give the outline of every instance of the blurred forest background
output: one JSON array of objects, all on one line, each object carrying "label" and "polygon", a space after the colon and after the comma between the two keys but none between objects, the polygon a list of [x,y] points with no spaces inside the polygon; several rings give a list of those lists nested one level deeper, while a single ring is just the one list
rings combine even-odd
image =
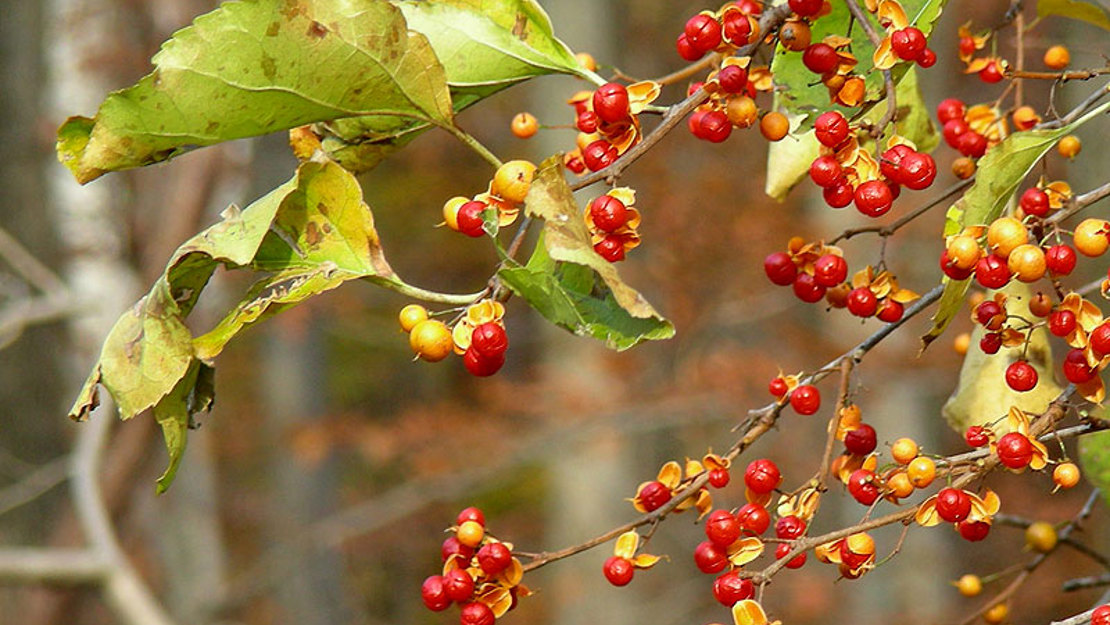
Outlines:
[{"label": "blurred forest background", "polygon": [[[96,586],[74,578],[59,585],[11,566],[28,548],[82,548],[88,538],[73,503],[90,479],[99,480],[122,548],[176,623],[187,625],[454,623],[455,613],[431,614],[420,604],[420,582],[438,570],[441,532],[464,505],[482,506],[493,532],[525,551],[552,550],[584,540],[635,516],[626,499],[666,461],[728,448],[734,423],[768,400],[766,382],[779,371],[813,370],[879,327],[800,302],[764,278],[760,260],[795,234],[826,239],[862,221],[856,211],[831,212],[807,183],[780,205],[763,196],[766,142],[749,130],[716,147],[675,131],[621,180],[637,190],[644,242],[619,269],[677,328],[677,338],[618,354],[548,326],[520,302],[509,301],[509,363],[494,379],[473,379],[455,359],[432,365],[414,361],[394,318],[406,299],[363,284],[349,284],[248,333],[217,362],[217,404],[192,437],[174,488],[156,498],[153,481],[167,463],[160,433],[150,417],[113,425],[103,465],[94,477],[74,474],[71,453],[82,430],[116,418],[109,404],[77,425],[64,417],[113,320],[148,288],[174,249],[231,203],[244,205],[288,178],[296,165],[281,135],[208,148],[148,169],[111,175],[79,188],[53,154],[54,129],[69,115],[91,115],[106,93],[139,79],[162,40],[216,3],[206,0],[4,0],[0,5],[0,480],[0,622],[22,625],[87,625],[121,623]],[[1019,529],[998,526],[985,543],[969,544],[943,528],[911,531],[900,555],[860,581],[835,583],[835,570],[815,562],[777,577],[764,600],[770,613],[791,623],[938,623],[959,621],[980,603],[960,597],[948,583],[966,571],[986,575],[1027,559]],[[492,172],[446,134],[429,133],[362,179],[389,260],[408,283],[461,293],[481,288],[497,260],[487,245],[435,227],[445,198],[480,191]],[[609,545],[529,574],[524,583],[540,591],[504,618],[510,623],[687,625],[730,621],[690,557],[703,532],[690,514],[667,520],[652,538],[651,551],[671,558],[618,591],[600,575]],[[938,415],[961,365],[947,338],[917,358],[924,319],[915,319],[860,366],[858,402],[884,442],[911,435],[931,451],[953,453],[964,445]],[[562,39],[634,77],[658,76],[683,66],[672,45],[686,18],[709,4],[648,0],[552,0],[545,3]],[[574,116],[564,101],[584,84],[554,76],[510,89],[462,114],[461,124],[503,157],[537,160],[574,144],[572,130],[549,130],[526,142],[507,132],[511,115],[527,109],[548,124],[570,124]],[[992,26],[1009,5],[994,1],[950,3],[932,42],[941,62],[920,75],[930,108],[949,95],[979,103],[1001,91],[960,75],[954,33],[965,20]],[[1014,622],[1039,623],[1088,609],[1102,591],[1060,592],[1063,579],[1100,572],[1093,562],[1065,549],[1053,556],[1015,598]],[[936,211],[890,240],[886,258],[904,286],[923,293],[936,283],[942,211]],[[820,456],[825,419],[790,417],[746,457],[773,456],[791,486],[811,476]],[[1068,519],[1082,505],[1086,492],[1049,494],[1050,477],[995,475],[1006,513],[1053,521]],[[1029,38],[1030,59],[1066,37],[1075,67],[1099,67],[1104,59],[1078,42],[1105,41],[1105,34],[1085,25],[1050,19]],[[1094,124],[1081,134],[1087,148],[1073,165],[1050,156],[1049,177],[1065,176],[1082,192],[1105,180],[1110,163]],[[206,329],[249,282],[220,275],[189,320]],[[847,497],[831,496],[817,521],[820,531],[857,521],[864,510]],[[1107,510],[1099,503],[1082,539],[1107,548]],[[862,236],[845,244],[849,259],[878,259],[878,238]],[[951,149],[939,149],[937,190],[951,185]],[[1095,84],[1072,84],[1058,96],[1061,110],[1085,96]],[[741,479],[714,497],[725,507],[744,502]],[[904,214],[931,196],[904,193],[893,213]],[[880,555],[894,546],[898,528],[878,533]],[[1039,109],[1048,101],[1047,84],[1026,96]],[[685,86],[667,89],[660,102],[677,101]],[[971,326],[962,316],[952,334]]]}]

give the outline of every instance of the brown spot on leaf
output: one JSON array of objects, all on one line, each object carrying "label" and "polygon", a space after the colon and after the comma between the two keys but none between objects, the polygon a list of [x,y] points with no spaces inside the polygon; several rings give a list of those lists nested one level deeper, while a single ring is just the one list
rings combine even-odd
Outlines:
[{"label": "brown spot on leaf", "polygon": [[306,34],[310,37],[319,39],[325,37],[328,32],[327,26],[317,21],[313,20],[309,26]]},{"label": "brown spot on leaf", "polygon": [[323,202],[319,202],[315,208],[321,215],[327,216],[329,211],[329,207]]},{"label": "brown spot on leaf", "polygon": [[264,54],[261,63],[261,68],[266,79],[270,81],[273,81],[276,75],[276,61],[274,57]]},{"label": "brown spot on leaf", "polygon": [[319,228],[315,222],[310,221],[306,224],[305,231],[305,240],[309,247],[316,247],[323,238],[320,232]]},{"label": "brown spot on leaf", "polygon": [[219,129],[220,123],[216,121],[211,121],[206,125],[205,132],[207,134],[213,134]]},{"label": "brown spot on leaf", "polygon": [[512,34],[519,39],[524,40],[524,36],[527,25],[527,16],[522,12],[518,12],[512,30]]},{"label": "brown spot on leaf", "polygon": [[280,31],[280,22],[276,21],[268,25],[266,32],[265,31],[266,36],[271,37],[276,36]]}]

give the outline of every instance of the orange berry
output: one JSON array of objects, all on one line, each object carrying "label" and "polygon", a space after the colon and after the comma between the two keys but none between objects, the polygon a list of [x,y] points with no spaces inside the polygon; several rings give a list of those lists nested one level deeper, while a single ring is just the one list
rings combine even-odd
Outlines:
[{"label": "orange berry", "polygon": [[1033,315],[1041,318],[1045,318],[1052,312],[1053,306],[1052,298],[1042,292],[1038,291],[1030,300],[1028,306],[1030,311]]},{"label": "orange berry", "polygon": [[1042,521],[1032,523],[1027,529],[1026,527],[1025,538],[1027,546],[1033,550],[1042,553],[1047,553],[1051,551],[1056,547],[1058,540],[1056,529],[1052,524]]},{"label": "orange berry", "polygon": [[1074,245],[1079,252],[1090,257],[1096,257],[1105,253],[1110,245],[1109,233],[1110,235],[1110,222],[1102,219],[1089,218],[1084,220],[1076,227],[1073,237]]},{"label": "orange berry", "polygon": [[1065,158],[1072,159],[1080,153],[1082,146],[1080,139],[1074,135],[1067,135],[1059,140],[1057,147],[1058,153]]},{"label": "orange berry", "polygon": [[1054,45],[1047,49],[1043,58],[1044,65],[1050,69],[1061,70],[1068,66],[1070,62],[1070,53],[1066,46],[1060,45]]},{"label": "orange berry", "polygon": [[760,121],[760,127],[761,133],[768,141],[778,141],[784,138],[789,132],[789,120],[781,113],[772,111],[764,115]]},{"label": "orange berry", "polygon": [[965,332],[957,335],[956,336],[953,341],[953,348],[956,353],[960,355],[965,355],[968,351],[971,339],[970,337],[970,333]]},{"label": "orange berry", "polygon": [[1041,118],[1031,106],[1026,105],[1018,108],[1012,113],[1012,120],[1015,127],[1019,130],[1028,130],[1032,128],[1041,121]]},{"label": "orange berry", "polygon": [[809,26],[805,22],[799,21],[788,21],[779,29],[779,39],[782,46],[787,49],[793,51],[802,51],[810,45],[811,39],[811,31]]},{"label": "orange berry", "polygon": [[459,525],[456,531],[456,537],[460,543],[468,547],[475,548],[479,546],[484,536],[484,527],[476,521],[468,520]]},{"label": "orange berry", "polygon": [[968,597],[973,597],[978,595],[982,590],[982,582],[978,575],[971,574],[966,574],[954,583],[961,595]]},{"label": "orange berry", "polygon": [[907,473],[912,484],[919,489],[928,487],[933,481],[936,475],[935,462],[930,458],[926,456],[918,456],[911,461],[907,467]]},{"label": "orange berry", "polygon": [[906,472],[902,471],[898,471],[889,477],[886,482],[887,487],[896,498],[904,498],[909,496],[914,492],[914,487],[910,481]]},{"label": "orange berry", "polygon": [[531,114],[527,112],[521,112],[514,116],[510,125],[512,134],[517,137],[522,139],[526,139],[535,135],[538,130],[539,126],[538,120]]},{"label": "orange berry", "polygon": [[735,126],[742,129],[752,126],[758,118],[758,108],[752,98],[747,96],[731,97],[726,106],[725,112],[730,122]]},{"label": "orange berry", "polygon": [[987,233],[987,243],[992,252],[1003,258],[1007,258],[1013,249],[1027,242],[1028,238],[1027,230],[1020,220],[1012,217],[999,217],[989,227]]},{"label": "orange berry", "polygon": [[1015,248],[1010,252],[1007,262],[1008,267],[1020,281],[1028,283],[1038,280],[1044,276],[1047,270],[1044,252],[1038,245],[1026,243]]},{"label": "orange berry", "polygon": [[966,234],[962,234],[953,238],[947,246],[947,250],[949,262],[956,268],[962,270],[968,270],[974,268],[978,262],[982,253],[980,246],[976,237]]},{"label": "orange berry", "polygon": [[892,457],[897,463],[905,465],[909,463],[918,456],[919,450],[918,446],[913,439],[904,437],[897,440],[892,444],[891,451]]},{"label": "orange berry", "polygon": [[989,609],[982,614],[983,620],[989,625],[999,625],[1005,621],[1009,612],[1007,603],[999,603]]},{"label": "orange berry", "polygon": [[424,307],[418,304],[409,304],[402,308],[399,314],[399,322],[403,331],[407,332],[411,332],[414,327],[420,322],[428,319],[428,312]]},{"label": "orange berry", "polygon": [[509,202],[518,203],[522,202],[530,189],[536,168],[533,163],[523,160],[513,160],[503,164],[496,172],[491,185],[491,193]]},{"label": "orange berry", "polygon": [[410,345],[412,349],[420,358],[432,362],[440,361],[447,357],[453,350],[454,344],[450,331],[443,322],[432,319],[426,319],[415,324],[410,333]]},{"label": "orange berry", "polygon": [[1053,479],[1056,485],[1061,488],[1068,489],[1072,488],[1078,483],[1081,474],[1079,468],[1073,462],[1065,462],[1056,466],[1053,472]]},{"label": "orange berry", "polygon": [[953,161],[951,168],[953,174],[958,178],[964,181],[974,175],[977,169],[977,165],[973,159],[966,157],[959,157]]},{"label": "orange berry", "polygon": [[442,212],[445,224],[452,230],[457,231],[459,230],[457,219],[458,212],[462,205],[468,202],[468,198],[460,196],[456,196],[448,200],[443,206]]}]

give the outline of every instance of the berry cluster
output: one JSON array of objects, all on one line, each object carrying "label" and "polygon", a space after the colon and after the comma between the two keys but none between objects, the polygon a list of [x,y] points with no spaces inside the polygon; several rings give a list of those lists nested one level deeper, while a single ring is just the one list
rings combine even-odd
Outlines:
[{"label": "berry cluster", "polygon": [[789,401],[795,412],[802,415],[813,415],[820,409],[820,394],[818,389],[812,385],[800,383],[800,375],[785,375],[781,373],[769,382],[768,387],[769,392],[780,402]]},{"label": "berry cluster", "polygon": [[449,199],[443,206],[443,220],[449,228],[472,237],[481,237],[485,232],[485,216],[488,210],[492,209],[496,211],[496,219],[499,227],[508,226],[515,222],[523,202],[530,188],[536,168],[533,163],[523,160],[513,160],[505,163],[498,169],[489,184],[487,191],[470,198],[459,196]]},{"label": "berry cluster", "polygon": [[479,508],[469,507],[457,514],[456,525],[449,529],[452,535],[445,540],[441,549],[443,569],[441,574],[429,576],[422,584],[421,593],[425,606],[432,611],[444,611],[454,603],[460,606],[460,625],[493,625],[496,620],[516,605],[518,598],[532,594],[521,582],[523,574],[521,563],[512,555],[512,545],[498,540],[487,531],[483,512]]},{"label": "berry cluster", "polygon": [[918,294],[899,286],[895,277],[887,271],[876,272],[869,266],[857,272],[848,280],[849,269],[840,249],[819,242],[807,243],[800,237],[793,237],[788,243],[786,251],[774,252],[764,259],[764,272],[773,284],[792,287],[794,294],[804,302],[815,303],[824,300],[833,308],[845,308],[852,314],[862,318],[877,317],[884,322],[896,322],[902,318],[905,304],[918,298]]},{"label": "berry cluster", "polygon": [[626,187],[615,188],[591,201],[585,210],[584,217],[594,249],[597,253],[610,262],[617,262],[623,260],[627,252],[640,244],[640,238],[637,229],[641,219],[640,213],[633,205],[635,201],[635,191]]},{"label": "berry cluster", "polygon": [[[975,172],[977,159],[983,156],[989,148],[1000,142],[1009,132],[1005,118],[993,105],[981,104],[968,108],[960,99],[949,98],[942,101],[937,108],[937,118],[942,127],[942,135],[946,144],[959,152],[963,156],[953,163],[953,173],[964,180]],[[1023,112],[1018,118],[1023,127],[1030,123],[1027,114]]]},{"label": "berry cluster", "polygon": [[410,346],[417,356],[426,361],[437,362],[446,358],[452,351],[462,356],[465,368],[473,375],[483,377],[493,375],[504,365],[508,339],[502,320],[504,309],[502,303],[492,300],[485,300],[469,307],[463,317],[450,329],[441,321],[429,318],[427,310],[423,306],[412,304],[405,306],[398,315],[402,330],[410,333]]},{"label": "berry cluster", "polygon": [[564,165],[573,172],[580,174],[587,170],[596,171],[606,168],[641,139],[641,128],[638,115],[660,94],[660,85],[652,81],[643,81],[627,86],[614,82],[605,83],[593,91],[580,91],[567,102],[575,108],[576,116],[575,124],[579,132],[576,141],[576,148],[564,155]]}]

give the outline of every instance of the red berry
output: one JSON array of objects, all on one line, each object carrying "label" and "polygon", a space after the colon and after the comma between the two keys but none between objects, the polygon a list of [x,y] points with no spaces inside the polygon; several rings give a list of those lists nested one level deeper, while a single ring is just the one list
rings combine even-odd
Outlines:
[{"label": "red berry", "polygon": [[841,113],[834,111],[828,111],[818,116],[814,124],[815,134],[820,143],[828,147],[836,147],[846,139],[849,133],[849,128],[848,123]]},{"label": "red berry", "polygon": [[826,189],[836,184],[841,180],[843,172],[841,167],[836,158],[830,155],[818,156],[812,163],[809,170],[809,174],[814,183],[821,187]]},{"label": "red berry", "polygon": [[494,625],[496,618],[491,608],[484,603],[478,602],[472,602],[463,606],[460,612],[460,625]]},{"label": "red berry", "polygon": [[602,195],[592,201],[590,205],[590,217],[596,227],[605,232],[614,232],[626,224],[629,217],[629,213],[625,205],[618,199],[610,195]]},{"label": "red berry", "polygon": [[1001,81],[1003,78],[1003,71],[1001,66],[998,61],[992,61],[978,73],[980,79],[984,82],[992,84]]},{"label": "red berry", "polygon": [[645,484],[637,493],[637,497],[644,508],[648,511],[653,511],[661,507],[671,499],[672,495],[671,490],[665,485],[658,481],[653,481]]},{"label": "red berry", "polygon": [[893,200],[892,190],[882,180],[871,180],[861,184],[856,188],[854,196],[856,208],[865,215],[872,217],[878,217],[890,210]]},{"label": "red berry", "polygon": [[1002,436],[997,442],[996,451],[1000,461],[1006,467],[1017,470],[1026,467],[1031,462],[1033,454],[1033,448],[1029,438],[1019,432],[1011,432]]},{"label": "red berry", "polygon": [[847,432],[844,437],[844,443],[846,450],[855,455],[864,456],[874,451],[877,445],[877,437],[875,429],[871,426],[867,424],[861,424],[854,429]]},{"label": "red berry", "polygon": [[720,23],[711,16],[704,14],[698,14],[691,17],[685,24],[684,34],[691,45],[700,52],[705,53],[714,49],[720,44],[722,35]]},{"label": "red berry", "polygon": [[716,579],[713,586],[714,597],[722,604],[727,607],[731,607],[738,602],[745,599],[749,599],[754,596],[754,586],[751,580],[740,577],[738,571],[733,570],[723,574]]},{"label": "red berry", "polygon": [[1097,607],[1092,611],[1091,618],[1091,625],[1110,625],[1110,604],[1105,604]]},{"label": "red berry", "polygon": [[880,165],[880,170],[883,176],[891,180],[900,180],[901,161],[910,154],[914,153],[913,149],[904,144],[898,144],[885,151],[881,154]]},{"label": "red berry", "polygon": [[[806,562],[807,554],[802,552],[790,560],[785,565],[786,568],[795,569],[802,567]],[[788,543],[781,543],[776,548],[776,558],[781,559],[787,557],[792,550],[792,545]]]},{"label": "red berry", "polygon": [[795,515],[788,515],[780,518],[776,523],[775,527],[776,537],[784,539],[795,539],[800,537],[805,533],[807,526],[803,520]]},{"label": "red berry", "polygon": [[717,80],[724,92],[732,94],[738,94],[746,90],[748,82],[747,70],[737,65],[729,65],[722,68],[717,75]]},{"label": "red berry", "polygon": [[995,330],[999,329],[1000,324],[1002,320],[998,317],[1003,314],[1003,310],[1000,304],[994,300],[983,300],[975,309],[976,320],[980,325],[989,326],[995,325],[990,329]]},{"label": "red berry", "polygon": [[989,436],[986,430],[981,426],[970,426],[965,433],[965,439],[969,446],[976,448],[986,446],[989,442]]},{"label": "red berry", "polygon": [[790,255],[785,252],[775,252],[765,257],[764,263],[764,269],[767,276],[772,283],[781,286],[785,286],[793,284],[797,275],[797,268]]},{"label": "red berry", "polygon": [[587,168],[591,171],[598,171],[610,165],[617,159],[619,155],[615,146],[602,138],[588,144],[582,152],[582,158]]},{"label": "red berry", "polygon": [[848,271],[848,266],[843,257],[833,254],[826,254],[817,259],[814,265],[814,278],[817,283],[822,286],[829,287],[837,286],[846,280]]},{"label": "red berry", "polygon": [[858,469],[851,474],[847,484],[849,492],[858,502],[864,505],[871,505],[878,499],[880,492],[878,487],[875,482],[875,474],[871,471],[867,469]]},{"label": "red berry", "polygon": [[771,394],[776,397],[783,397],[789,389],[786,381],[780,377],[776,377],[771,380],[768,385],[768,389]]},{"label": "red berry", "polygon": [[878,304],[878,300],[874,293],[867,287],[858,287],[849,291],[847,305],[849,310],[853,315],[864,318],[873,316],[877,310]]},{"label": "red berry", "polygon": [[603,572],[608,581],[613,585],[618,587],[627,585],[632,580],[634,573],[634,568],[632,564],[628,559],[617,556],[611,556],[605,562],[603,566]]},{"label": "red berry", "polygon": [[497,322],[488,322],[479,325],[473,330],[471,338],[471,348],[476,350],[482,357],[494,358],[504,354],[508,346],[508,340],[506,330]]},{"label": "red berry", "polygon": [[465,202],[458,210],[456,220],[459,231],[471,237],[481,237],[484,233],[484,219],[483,214],[487,207],[485,203],[474,201]]},{"label": "red berry", "polygon": [[599,128],[600,120],[595,112],[588,110],[584,110],[576,116],[576,126],[581,132],[589,134],[594,132]]},{"label": "red berry", "polygon": [[971,511],[971,501],[968,495],[964,492],[960,490],[952,488],[945,488],[937,493],[936,510],[939,516],[944,520],[948,522],[955,523],[962,521],[968,517]]},{"label": "red berry", "polygon": [[972,130],[969,130],[959,135],[956,140],[956,149],[965,156],[972,158],[978,158],[984,155],[988,147],[988,143],[986,137]]},{"label": "red berry", "polygon": [[970,542],[975,542],[983,540],[990,533],[991,526],[988,522],[965,520],[958,523],[958,530],[961,537]]},{"label": "red berry", "polygon": [[1070,382],[1076,384],[1081,384],[1089,381],[1097,375],[1097,371],[1088,365],[1084,350],[1080,349],[1072,349],[1067,353],[1063,366],[1063,371],[1066,379]]},{"label": "red berry", "polygon": [[817,15],[820,11],[823,4],[823,0],[788,0],[788,4],[791,10],[800,17],[811,17]]},{"label": "red berry", "polygon": [[820,407],[820,395],[818,389],[811,385],[802,385],[794,389],[790,396],[790,402],[793,409],[798,413],[802,415],[811,415],[817,412]]},{"label": "red berry", "polygon": [[1051,333],[1056,336],[1061,337],[1065,337],[1073,331],[1076,327],[1076,316],[1071,310],[1055,310],[1048,316],[1048,326]]},{"label": "red berry", "polygon": [[846,179],[842,178],[835,183],[835,184],[825,188],[823,192],[823,198],[828,205],[833,208],[843,208],[851,204],[854,199],[854,191],[850,183]]},{"label": "red berry", "polygon": [[486,575],[492,576],[504,570],[510,565],[512,560],[511,551],[503,543],[497,542],[491,542],[482,546],[478,551],[477,555],[479,566]]},{"label": "red berry", "polygon": [[713,487],[718,489],[723,488],[729,484],[730,480],[730,474],[728,470],[723,468],[718,468],[709,471],[708,478],[708,483]]},{"label": "red berry", "polygon": [[467,521],[473,521],[484,527],[486,522],[485,519],[484,514],[479,508],[471,506],[464,509],[458,513],[456,520],[456,525],[460,525]]},{"label": "red berry", "polygon": [[444,578],[440,575],[434,575],[425,579],[422,585],[421,591],[422,599],[426,607],[433,611],[440,611],[444,610],[451,605],[452,600],[447,596],[444,584]]},{"label": "red berry", "polygon": [[1005,260],[994,254],[989,254],[982,257],[978,262],[975,269],[975,275],[977,282],[985,288],[994,289],[998,289],[1005,285],[1010,281],[1012,274]]},{"label": "red berry", "polygon": [[707,519],[704,529],[706,536],[711,542],[720,547],[726,548],[740,537],[742,530],[742,526],[736,517],[729,510],[718,509],[711,513]]},{"label": "red berry", "polygon": [[1019,202],[1022,209],[1026,214],[1041,217],[1046,216],[1050,209],[1048,194],[1039,188],[1033,187],[1024,192]]},{"label": "red berry", "polygon": [[443,561],[447,560],[453,555],[458,555],[465,560],[469,560],[474,554],[474,549],[459,542],[456,536],[453,535],[444,540],[441,547],[441,556]]},{"label": "red berry", "polygon": [[611,263],[624,260],[625,256],[625,251],[623,242],[621,238],[613,235],[609,235],[594,245],[594,250],[602,257]]},{"label": "red berry", "polygon": [[923,153],[910,151],[902,160],[899,165],[899,175],[895,180],[912,190],[922,190],[929,187],[935,179],[936,173],[936,163],[930,155]]},{"label": "red berry", "polygon": [[629,98],[627,90],[622,84],[610,82],[602,85],[594,92],[592,100],[593,110],[602,121],[610,123],[618,123],[626,120],[630,117]]},{"label": "red berry", "polygon": [[757,503],[748,502],[737,511],[736,516],[744,531],[757,536],[762,534],[770,527],[770,516],[765,507]]},{"label": "red berry", "polygon": [[804,50],[802,58],[803,64],[812,72],[816,74],[823,75],[836,69],[840,62],[839,55],[833,47],[824,43],[816,43],[809,46]]},{"label": "red berry", "polygon": [[959,138],[970,130],[968,124],[960,117],[943,123],[942,134],[946,143],[951,147],[955,149],[959,149]]},{"label": "red berry", "polygon": [[464,602],[470,599],[475,589],[475,584],[473,579],[464,569],[454,569],[447,572],[443,577],[444,581],[443,584],[447,597],[456,602]]},{"label": "red berry", "polygon": [[977,49],[974,38],[970,36],[960,37],[958,44],[958,49],[961,54],[967,56],[973,55]]},{"label": "red berry", "polygon": [[759,494],[765,494],[774,490],[782,480],[780,471],[775,463],[768,459],[758,459],[751,462],[747,467],[744,478],[746,486],[753,492]]},{"label": "red berry", "polygon": [[817,283],[813,275],[806,273],[798,274],[793,283],[793,290],[795,295],[804,302],[813,303],[820,301],[825,296],[826,288]]},{"label": "red berry", "polygon": [[1038,381],[1038,375],[1035,369],[1026,361],[1022,360],[1018,360],[1010,364],[1007,368],[1005,374],[1005,378],[1008,386],[1014,390],[1021,392],[1027,392],[1036,386]]},{"label": "red berry", "polygon": [[939,263],[943,273],[953,280],[964,280],[970,277],[975,269],[961,269],[953,264],[950,259],[946,248],[941,254]]},{"label": "red berry", "polygon": [[501,369],[505,362],[505,357],[503,352],[495,355],[488,356],[482,354],[476,346],[472,344],[465,352],[463,360],[465,368],[473,375],[477,377],[487,377],[492,375]]},{"label": "red berry", "polygon": [[1103,323],[1092,330],[1088,338],[1089,345],[1097,356],[1102,356],[1110,353],[1110,323]]},{"label": "red berry", "polygon": [[929,68],[936,64],[937,58],[936,53],[930,48],[926,47],[916,61],[919,66],[923,68]]},{"label": "red berry", "polygon": [[980,341],[980,349],[986,354],[994,354],[998,352],[1002,345],[1002,337],[1000,333],[988,333],[983,336]]},{"label": "red berry", "polygon": [[728,11],[723,18],[722,29],[722,38],[731,44],[739,47],[751,43],[752,27],[747,15],[742,11],[740,12]]},{"label": "red berry", "polygon": [[1053,275],[1062,276],[1069,275],[1074,269],[1077,263],[1077,256],[1075,250],[1067,244],[1058,244],[1050,247],[1047,251],[1045,256],[1046,266]]},{"label": "red berry", "polygon": [[695,563],[699,570],[708,574],[715,574],[721,572],[728,564],[728,558],[726,553],[709,541],[703,541],[696,548],[694,554]]},{"label": "red berry", "polygon": [[910,26],[896,31],[891,34],[891,47],[895,54],[902,60],[911,61],[918,59],[925,50],[927,45],[927,41],[923,33],[915,27]]},{"label": "red berry", "polygon": [[706,112],[699,119],[697,130],[695,136],[714,143],[720,143],[728,139],[732,130],[732,125],[725,112],[715,110]]},{"label": "red berry", "polygon": [[966,111],[964,103],[960,100],[955,98],[948,98],[938,104],[937,111],[938,120],[941,124],[945,124],[951,120],[963,120]]},{"label": "red berry", "polygon": [[898,321],[904,316],[904,304],[891,299],[885,298],[880,306],[876,316],[882,321],[889,323],[893,323]]},{"label": "red berry", "polygon": [[679,35],[676,41],[676,48],[681,58],[687,61],[691,62],[699,60],[704,56],[705,52],[698,49],[692,44],[684,33]]}]

